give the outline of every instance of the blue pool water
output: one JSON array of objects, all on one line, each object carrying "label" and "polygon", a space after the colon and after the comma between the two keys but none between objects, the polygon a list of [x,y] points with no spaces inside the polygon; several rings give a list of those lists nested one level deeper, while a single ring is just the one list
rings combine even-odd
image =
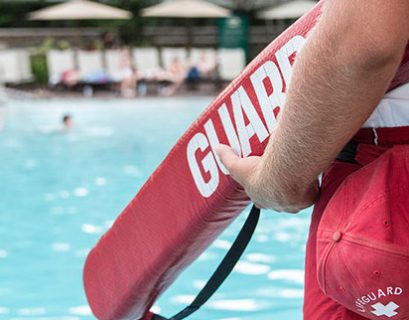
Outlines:
[{"label": "blue pool water", "polygon": [[[74,320],[93,319],[82,289],[82,269],[86,254],[134,195],[184,131],[210,102],[211,98],[175,98],[166,100],[142,99],[134,101],[112,100],[62,100],[10,102],[8,108],[7,127],[0,137],[0,319]],[[293,216],[265,211],[254,238],[243,258],[232,275],[207,305],[191,319],[198,320],[264,320],[301,319],[305,241],[310,217],[309,211]],[[154,306],[166,316],[171,316],[189,303],[216,267],[237,233],[246,216],[242,215],[199,259]],[[56,133],[63,114],[68,112],[73,115],[75,127],[70,133]]]}]

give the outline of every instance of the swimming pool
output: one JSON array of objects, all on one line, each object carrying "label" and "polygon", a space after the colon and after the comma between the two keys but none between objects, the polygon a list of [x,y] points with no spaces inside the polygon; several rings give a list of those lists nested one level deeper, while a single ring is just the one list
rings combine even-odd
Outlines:
[{"label": "swimming pool", "polygon": [[[27,319],[62,320],[93,319],[82,288],[82,268],[87,253],[138,190],[185,130],[210,102],[210,98],[139,99],[134,101],[114,100],[42,100],[9,102],[6,130],[0,134],[0,319]],[[264,320],[301,319],[305,241],[310,217],[309,211],[293,216],[264,211],[255,236],[241,261],[232,275],[207,305],[191,318],[197,320]],[[164,294],[155,307],[166,316],[171,316],[187,305],[210,276],[233,240],[245,219],[243,214],[178,280],[176,284]],[[73,115],[74,127],[68,134],[59,132],[61,117],[67,113]]]}]

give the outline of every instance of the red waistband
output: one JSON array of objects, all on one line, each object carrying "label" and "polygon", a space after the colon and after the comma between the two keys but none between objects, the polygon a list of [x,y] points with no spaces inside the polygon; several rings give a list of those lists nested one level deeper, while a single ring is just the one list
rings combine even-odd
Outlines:
[{"label": "red waistband", "polygon": [[382,146],[390,146],[398,144],[409,144],[409,126],[402,127],[382,128],[364,128],[360,129],[353,139],[358,142],[377,145]]}]

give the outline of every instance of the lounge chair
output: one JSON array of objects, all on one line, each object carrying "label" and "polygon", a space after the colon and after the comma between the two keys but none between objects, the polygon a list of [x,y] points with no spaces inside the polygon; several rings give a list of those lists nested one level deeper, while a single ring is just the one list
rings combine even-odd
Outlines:
[{"label": "lounge chair", "polygon": [[18,84],[31,81],[33,78],[31,71],[30,56],[28,50],[24,49],[15,49],[11,50],[0,50],[0,80],[1,82]]},{"label": "lounge chair", "polygon": [[54,86],[61,83],[64,72],[65,73],[76,69],[75,58],[75,52],[72,50],[51,50],[47,52],[47,63],[49,75],[49,83]]},{"label": "lounge chair", "polygon": [[213,64],[216,65],[217,61],[217,52],[215,49],[211,48],[192,48],[189,55],[189,59],[192,65],[197,65],[203,61],[204,57],[208,62]]},{"label": "lounge chair", "polygon": [[144,48],[135,48],[132,53],[133,55],[133,61],[136,68],[139,74],[139,77],[143,79],[150,80],[154,79],[157,73],[161,70],[159,56],[159,51],[155,48],[148,47]]},{"label": "lounge chair", "polygon": [[225,81],[230,81],[234,79],[242,72],[246,65],[246,59],[244,49],[219,49],[218,56],[219,56],[218,60],[218,64],[219,72],[221,79]]},{"label": "lounge chair", "polygon": [[200,80],[213,80],[216,78],[217,64],[217,51],[212,48],[191,48],[189,57],[191,68],[195,66],[198,70],[200,75]]},{"label": "lounge chair", "polygon": [[172,63],[172,60],[177,59],[179,60],[181,64],[187,67],[188,63],[188,53],[186,49],[187,48],[173,48],[165,47],[161,49],[162,66],[167,70]]},{"label": "lounge chair", "polygon": [[119,82],[121,79],[122,72],[122,68],[121,64],[122,54],[121,50],[109,50],[105,51],[105,66],[106,72],[110,79],[111,79],[115,82]]},{"label": "lounge chair", "polygon": [[101,51],[87,51],[79,50],[77,54],[78,56],[78,69],[80,74],[81,80],[84,84],[95,85],[104,85],[112,82],[108,75],[105,71],[103,60],[103,55]]}]

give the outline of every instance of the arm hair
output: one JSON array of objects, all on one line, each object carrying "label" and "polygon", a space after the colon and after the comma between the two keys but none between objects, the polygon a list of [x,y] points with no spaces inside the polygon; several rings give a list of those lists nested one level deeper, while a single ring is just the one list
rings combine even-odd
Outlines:
[{"label": "arm hair", "polygon": [[355,0],[327,0],[321,17],[316,27],[309,36],[306,44],[299,54],[294,65],[291,84],[287,93],[286,103],[279,117],[276,129],[273,133],[262,159],[263,165],[257,175],[258,188],[268,196],[269,192],[283,198],[302,199],[315,182],[319,174],[327,168],[342,148],[352,137],[369,117],[387,90],[400,63],[408,41],[409,19],[409,0],[373,0],[369,1]]}]

